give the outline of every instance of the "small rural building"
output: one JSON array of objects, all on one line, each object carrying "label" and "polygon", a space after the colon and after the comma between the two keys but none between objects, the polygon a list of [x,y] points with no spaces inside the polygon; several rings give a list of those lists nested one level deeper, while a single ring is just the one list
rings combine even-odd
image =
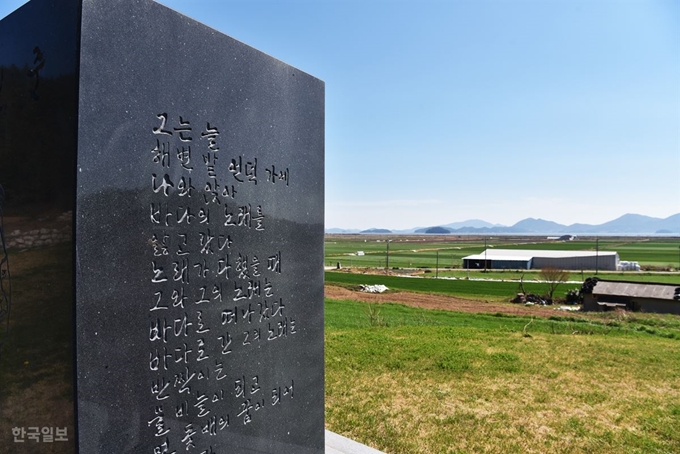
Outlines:
[{"label": "small rural building", "polygon": [[680,284],[667,284],[613,281],[598,280],[589,286],[584,285],[583,292],[583,311],[605,311],[619,308],[628,310],[655,313],[667,313],[680,314]]},{"label": "small rural building", "polygon": [[566,270],[610,270],[615,271],[619,262],[619,257],[617,252],[534,250],[506,249],[493,249],[489,248],[480,254],[471,255],[463,258],[463,269],[533,269],[554,268]]}]

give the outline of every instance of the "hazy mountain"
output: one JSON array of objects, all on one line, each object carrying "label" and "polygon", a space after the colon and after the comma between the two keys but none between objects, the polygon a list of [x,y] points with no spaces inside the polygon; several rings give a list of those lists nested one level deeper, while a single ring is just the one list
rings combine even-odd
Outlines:
[{"label": "hazy mountain", "polygon": [[[680,234],[680,212],[664,219],[636,214],[626,214],[615,219],[598,225],[575,223],[568,226],[547,220],[531,218],[524,219],[511,226],[503,226],[476,219],[437,226],[421,227],[405,230],[392,231],[385,229],[370,229],[360,233],[391,233],[406,234],[410,233],[473,234],[479,235],[516,233],[514,234],[561,235],[568,234],[572,235],[587,234],[630,234],[635,235],[656,234]],[[326,233],[358,233],[360,230],[327,229]]]},{"label": "hazy mountain", "polygon": [[520,231],[547,234],[654,234],[661,230],[670,233],[680,233],[680,213],[664,219],[657,218],[636,214],[626,214],[615,219],[601,224],[595,225],[577,223],[567,226],[550,221],[539,219],[528,218],[518,222],[512,226]]},{"label": "hazy mountain", "polygon": [[518,231],[528,232],[545,233],[553,233],[562,232],[567,226],[550,221],[540,219],[528,218],[515,223],[512,227]]},{"label": "hazy mountain", "polygon": [[325,229],[325,233],[342,234],[349,234],[358,233],[361,231],[358,229],[345,229],[335,228],[331,228],[329,229]]},{"label": "hazy mountain", "polygon": [[655,233],[661,229],[669,233],[680,233],[680,213],[679,213],[664,219],[635,214],[627,214],[608,222],[599,225],[575,224],[566,227],[565,233],[574,233],[572,234],[585,233],[634,234]]},{"label": "hazy mountain", "polygon": [[399,234],[412,234],[416,232],[418,230],[422,228],[420,227],[416,227],[418,228],[414,228],[402,230],[392,230],[392,233]]},{"label": "hazy mountain", "polygon": [[520,233],[530,233],[529,231],[516,228],[513,226],[510,227],[497,225],[493,227],[484,227],[480,228],[470,227],[464,227],[457,229],[453,230],[452,233],[457,234],[465,234],[486,235],[491,234]]},{"label": "hazy mountain", "polygon": [[465,221],[436,226],[424,227],[417,227],[409,231],[413,233],[437,233],[441,234],[452,233],[456,231],[461,231],[461,229],[477,229],[484,228],[505,227],[498,224],[492,224],[483,220],[473,219]]},{"label": "hazy mountain", "polygon": [[680,213],[678,213],[660,221],[659,224],[659,230],[662,230],[671,232],[680,233]]},{"label": "hazy mountain", "polygon": [[363,230],[359,233],[364,234],[386,234],[393,233],[392,231],[388,229],[372,228],[371,229]]},{"label": "hazy mountain", "polygon": [[478,228],[485,228],[500,227],[500,224],[492,224],[488,222],[481,220],[476,219],[473,219],[460,222],[456,222],[449,224],[442,225],[441,227],[452,229],[458,229],[467,227]]},{"label": "hazy mountain", "polygon": [[415,233],[438,234],[447,234],[452,233],[452,229],[440,226],[433,226],[435,227],[431,227],[419,229],[415,230]]}]

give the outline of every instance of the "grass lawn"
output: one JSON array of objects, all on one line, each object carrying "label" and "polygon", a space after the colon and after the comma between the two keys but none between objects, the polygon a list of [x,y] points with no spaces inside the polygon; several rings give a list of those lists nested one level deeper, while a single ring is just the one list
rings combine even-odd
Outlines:
[{"label": "grass lawn", "polygon": [[582,320],[566,317],[541,320],[507,316],[479,315],[424,310],[395,305],[370,306],[359,302],[326,300],[326,428],[390,453],[680,453],[680,317],[669,315],[605,314],[598,320]]}]

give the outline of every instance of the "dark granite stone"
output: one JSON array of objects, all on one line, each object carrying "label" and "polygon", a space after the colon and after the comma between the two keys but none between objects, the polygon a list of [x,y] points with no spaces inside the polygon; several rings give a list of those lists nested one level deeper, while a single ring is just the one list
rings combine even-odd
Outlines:
[{"label": "dark granite stone", "polygon": [[[323,363],[323,305],[324,87],[321,81],[150,0],[103,1],[34,0],[0,22],[0,181],[7,195],[6,220],[12,212],[39,214],[45,219],[64,219],[64,213],[73,212],[73,246],[48,245],[43,252],[58,248],[73,278],[59,280],[73,291],[76,418],[68,433],[81,453],[275,453],[321,453],[324,448]],[[13,443],[12,433],[0,432],[0,444]],[[20,247],[9,248],[8,257],[20,256]],[[30,421],[18,421],[11,426],[33,425]]]}]

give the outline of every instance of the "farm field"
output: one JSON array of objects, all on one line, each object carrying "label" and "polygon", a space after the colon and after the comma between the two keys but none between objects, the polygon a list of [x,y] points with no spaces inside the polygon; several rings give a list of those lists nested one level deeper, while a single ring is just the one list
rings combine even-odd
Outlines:
[{"label": "farm field", "polygon": [[434,311],[389,304],[372,305],[346,300],[326,300],[326,428],[389,453],[680,453],[680,323],[680,316],[607,313],[588,320],[568,317],[536,318]]},{"label": "farm field", "polygon": [[[540,274],[540,270],[504,271],[484,273],[480,271],[454,270],[439,270],[437,274],[439,278],[476,279],[495,279],[509,281],[518,281],[528,282],[541,280]],[[670,272],[617,272],[601,271],[596,275],[602,279],[607,280],[680,284],[680,273]],[[576,281],[583,282],[586,278],[595,276],[595,272],[568,271],[569,275],[569,281]],[[434,270],[428,270],[429,272],[421,274],[424,278],[434,278],[435,274]]]},{"label": "farm field", "polygon": [[[462,258],[468,255],[482,253],[486,240],[482,237],[441,236],[377,235],[326,235],[325,246],[325,262],[327,266],[335,266],[339,261],[342,266],[384,268],[388,259],[390,268],[435,268],[438,260],[439,268],[461,268]],[[549,241],[542,237],[524,237],[499,236],[486,239],[487,247],[511,249],[597,250],[618,252],[620,259],[626,261],[637,261],[643,267],[679,270],[680,266],[680,238],[603,237],[596,242],[595,238],[586,238],[567,242]],[[359,251],[363,251],[363,256],[355,255]],[[389,239],[389,257],[387,253]]]},{"label": "farm field", "polygon": [[[470,273],[470,280],[462,276],[457,279],[433,279],[434,273],[422,274],[433,278],[407,277],[374,273],[355,273],[328,271],[324,274],[326,283],[348,287],[382,284],[387,286],[391,290],[439,294],[478,300],[501,301],[508,301],[521,291],[519,277],[512,272],[500,273]],[[599,277],[603,279],[680,284],[680,276],[676,275],[656,274],[644,274],[640,275],[615,273],[609,275],[600,273]],[[539,281],[540,277],[537,273],[525,273],[522,282],[524,293],[545,294],[548,287],[546,283]],[[580,273],[571,276],[569,281],[558,285],[554,295],[556,299],[564,298],[567,291],[571,289],[577,289],[581,288]]]},{"label": "farm field", "polygon": [[[335,272],[325,272],[325,283],[346,286],[371,285],[382,284],[393,290],[400,290],[412,292],[419,292],[458,296],[464,298],[480,300],[506,301],[515,296],[518,291],[519,287],[517,282],[498,282],[463,280],[430,279],[412,278],[397,276],[373,274],[362,274]],[[524,286],[526,292],[540,294],[546,290],[546,284],[527,282]],[[580,287],[575,284],[571,287]],[[564,284],[565,290],[568,284]],[[558,291],[563,288],[558,287]]]}]

